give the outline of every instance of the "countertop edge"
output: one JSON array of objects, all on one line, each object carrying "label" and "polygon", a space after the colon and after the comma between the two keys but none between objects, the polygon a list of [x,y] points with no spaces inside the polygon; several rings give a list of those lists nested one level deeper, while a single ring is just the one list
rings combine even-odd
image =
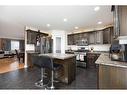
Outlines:
[{"label": "countertop edge", "polygon": [[[125,62],[113,61],[106,55],[102,53],[95,62],[95,64],[101,65],[112,66],[116,67],[127,68],[127,62]],[[107,60],[106,61],[106,59],[107,59]]]},{"label": "countertop edge", "polygon": [[[48,54],[50,55],[46,54],[42,54],[42,55],[47,56],[54,58],[60,59],[63,60],[71,58],[77,55],[72,54],[68,54],[69,56],[63,57],[57,56],[53,55],[55,56]],[[41,54],[38,55],[41,56]],[[67,55],[67,54],[66,54],[66,55]]]}]

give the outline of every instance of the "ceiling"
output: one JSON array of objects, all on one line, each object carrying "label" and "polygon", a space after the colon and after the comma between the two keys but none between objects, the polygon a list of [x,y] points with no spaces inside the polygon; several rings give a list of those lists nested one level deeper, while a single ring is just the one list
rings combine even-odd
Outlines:
[{"label": "ceiling", "polygon": [[[6,36],[6,35],[8,36],[12,34],[13,34],[14,37],[23,37],[24,33],[23,31],[25,26],[28,26],[40,29],[41,30],[47,31],[52,30],[64,30],[68,32],[74,31],[75,30],[74,27],[79,27],[79,29],[78,30],[90,28],[102,27],[107,25],[112,24],[113,20],[113,15],[111,11],[111,6],[100,6],[100,10],[96,12],[94,9],[97,6],[0,6],[0,35]],[[68,21],[66,22],[62,21],[65,17]],[[97,24],[98,21],[102,21],[102,24]],[[47,27],[46,24],[50,24],[50,27]]]}]

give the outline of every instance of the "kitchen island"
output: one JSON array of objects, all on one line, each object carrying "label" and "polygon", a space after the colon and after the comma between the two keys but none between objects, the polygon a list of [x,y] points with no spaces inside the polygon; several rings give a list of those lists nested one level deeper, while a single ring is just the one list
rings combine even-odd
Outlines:
[{"label": "kitchen island", "polygon": [[48,56],[52,58],[53,58],[54,63],[63,65],[63,74],[61,78],[60,79],[61,81],[67,84],[71,83],[74,79],[75,81],[76,73],[76,62],[75,64],[76,60],[75,62],[76,58],[74,54],[67,54],[53,53],[48,53],[46,54],[39,54],[39,56]]},{"label": "kitchen island", "polygon": [[98,88],[101,89],[127,89],[127,62],[112,61],[110,57],[109,59],[109,54],[107,53],[102,53],[96,61],[95,63],[98,64]]},{"label": "kitchen island", "polygon": [[33,55],[38,55],[39,53],[40,52],[30,51],[25,52],[27,53],[27,59],[26,57],[27,61],[27,66],[32,67],[33,67],[32,60],[33,59],[31,59]]}]

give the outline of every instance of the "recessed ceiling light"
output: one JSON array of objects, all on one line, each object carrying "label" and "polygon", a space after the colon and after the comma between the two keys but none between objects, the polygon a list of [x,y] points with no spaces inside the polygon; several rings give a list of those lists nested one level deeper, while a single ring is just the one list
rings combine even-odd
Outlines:
[{"label": "recessed ceiling light", "polygon": [[48,24],[47,23],[47,27],[50,27],[52,25]]},{"label": "recessed ceiling light", "polygon": [[100,9],[100,7],[98,6],[94,8],[94,11],[99,11]]},{"label": "recessed ceiling light", "polygon": [[66,18],[64,18],[63,21],[66,22],[69,20]]},{"label": "recessed ceiling light", "polygon": [[96,24],[102,24],[102,22],[100,21]]},{"label": "recessed ceiling light", "polygon": [[78,29],[80,27],[75,27],[75,29]]}]

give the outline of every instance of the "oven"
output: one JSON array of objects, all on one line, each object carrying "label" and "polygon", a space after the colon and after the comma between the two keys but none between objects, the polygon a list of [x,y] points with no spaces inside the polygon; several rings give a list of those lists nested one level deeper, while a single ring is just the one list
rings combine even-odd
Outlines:
[{"label": "oven", "polygon": [[73,53],[76,55],[76,66],[81,67],[82,67],[86,68],[87,58],[86,53],[88,52],[80,52],[77,51]]}]

